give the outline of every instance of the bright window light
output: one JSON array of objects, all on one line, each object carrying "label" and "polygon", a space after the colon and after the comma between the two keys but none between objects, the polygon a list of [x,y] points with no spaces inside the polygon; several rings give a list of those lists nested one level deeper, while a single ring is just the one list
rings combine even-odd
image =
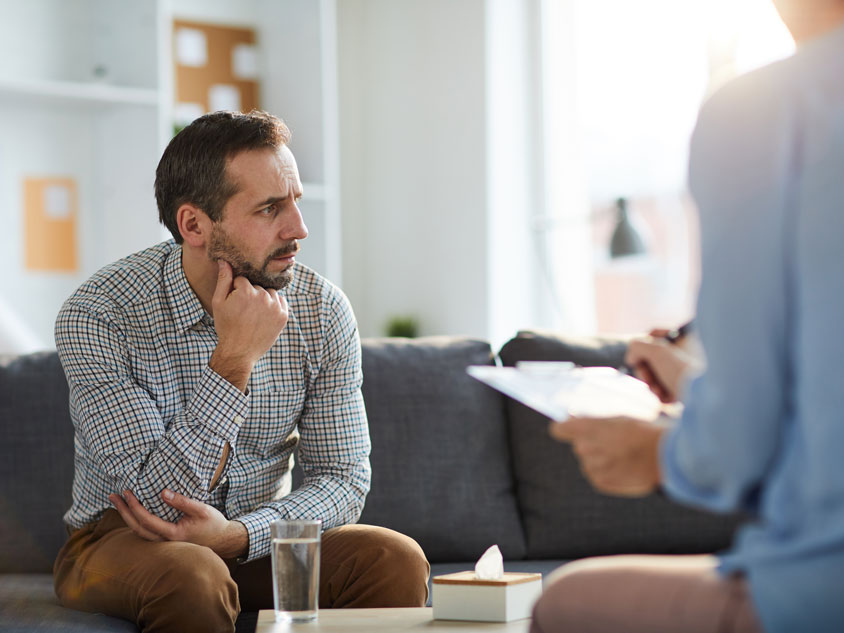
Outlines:
[{"label": "bright window light", "polygon": [[[794,43],[769,0],[543,0],[545,122],[548,216],[562,219],[557,228],[547,230],[552,252],[576,253],[579,262],[594,254],[592,266],[576,266],[560,257],[552,266],[566,330],[585,328],[573,315],[591,313],[596,331],[638,332],[657,325],[675,325],[692,315],[698,277],[696,224],[686,182],[689,140],[702,102],[727,80],[792,53]],[[611,212],[616,198],[627,198],[648,242],[647,255],[610,261],[606,246],[613,224]],[[565,219],[574,217],[593,224],[593,244],[584,245],[579,227]],[[572,192],[585,191],[583,204],[576,204]]]}]

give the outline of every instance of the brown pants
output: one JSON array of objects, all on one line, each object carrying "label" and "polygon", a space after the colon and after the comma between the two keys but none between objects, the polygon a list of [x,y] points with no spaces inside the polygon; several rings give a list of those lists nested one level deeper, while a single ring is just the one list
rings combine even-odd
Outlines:
[{"label": "brown pants", "polygon": [[[54,566],[55,591],[64,606],[85,611],[104,613],[134,621],[143,632],[233,632],[238,612],[273,608],[273,599],[270,558],[266,557],[241,565],[222,559],[207,547],[181,542],[151,542],[134,535],[115,510],[108,510],[100,521],[74,532],[59,553]],[[322,608],[359,607],[407,607],[424,606],[427,600],[427,581],[430,567],[421,549],[414,540],[391,530],[373,526],[350,525],[327,530],[322,534],[319,603]]]},{"label": "brown pants", "polygon": [[716,570],[717,560],[711,556],[611,556],[577,561],[564,566],[547,578],[543,594],[534,608],[531,633],[618,633],[762,633],[749,595],[745,580],[740,577],[721,577]]}]

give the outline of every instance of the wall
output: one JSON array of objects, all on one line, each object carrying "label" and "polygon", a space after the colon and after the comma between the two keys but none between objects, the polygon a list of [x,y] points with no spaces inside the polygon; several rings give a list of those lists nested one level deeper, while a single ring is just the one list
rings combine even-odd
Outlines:
[{"label": "wall", "polygon": [[487,0],[485,21],[486,31],[485,70],[487,113],[486,117],[488,226],[487,283],[489,296],[487,310],[487,335],[496,349],[520,328],[541,324],[537,318],[551,311],[540,298],[545,295],[544,236],[536,229],[538,217],[544,213],[541,126],[540,49],[538,3],[531,0]]},{"label": "wall", "polygon": [[413,315],[420,321],[422,333],[462,333],[486,337],[488,330],[487,245],[485,59],[485,3],[481,0],[407,2],[391,0],[344,0],[338,3],[338,31],[341,191],[344,265],[343,286],[353,303],[363,336],[381,335],[391,315]]}]

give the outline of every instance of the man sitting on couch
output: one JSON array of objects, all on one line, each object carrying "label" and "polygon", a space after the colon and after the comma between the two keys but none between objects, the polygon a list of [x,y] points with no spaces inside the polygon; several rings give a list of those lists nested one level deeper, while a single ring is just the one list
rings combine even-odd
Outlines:
[{"label": "man sitting on couch", "polygon": [[[171,140],[157,169],[155,188],[160,217],[175,238],[107,266],[80,287],[64,304],[56,324],[56,345],[70,388],[70,410],[75,429],[75,471],[72,506],[64,518],[72,534],[54,562],[55,591],[65,606],[133,619],[143,631],[232,631],[239,609],[272,608],[269,524],[278,518],[317,518],[323,521],[320,606],[331,607],[423,606],[427,599],[428,561],[414,540],[384,528],[352,525],[359,517],[370,482],[368,429],[361,393],[360,342],[350,306],[341,291],[294,259],[307,230],[296,202],[303,193],[286,126],[271,114],[218,112],[198,119]],[[302,488],[290,493],[290,457],[297,444],[305,478]]]}]

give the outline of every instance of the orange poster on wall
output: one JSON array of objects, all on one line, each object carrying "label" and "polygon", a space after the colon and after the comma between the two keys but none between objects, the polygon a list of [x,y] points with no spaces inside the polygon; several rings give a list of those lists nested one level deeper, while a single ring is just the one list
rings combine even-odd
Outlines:
[{"label": "orange poster on wall", "polygon": [[57,177],[53,178],[23,178],[24,242],[25,268],[32,271],[73,272],[78,271],[77,238],[77,191],[75,181],[71,178]]},{"label": "orange poster on wall", "polygon": [[255,33],[253,29],[175,20],[173,24],[174,36],[175,92],[177,117],[181,107],[193,106],[195,116],[219,110],[249,111],[259,107],[259,90]]}]

